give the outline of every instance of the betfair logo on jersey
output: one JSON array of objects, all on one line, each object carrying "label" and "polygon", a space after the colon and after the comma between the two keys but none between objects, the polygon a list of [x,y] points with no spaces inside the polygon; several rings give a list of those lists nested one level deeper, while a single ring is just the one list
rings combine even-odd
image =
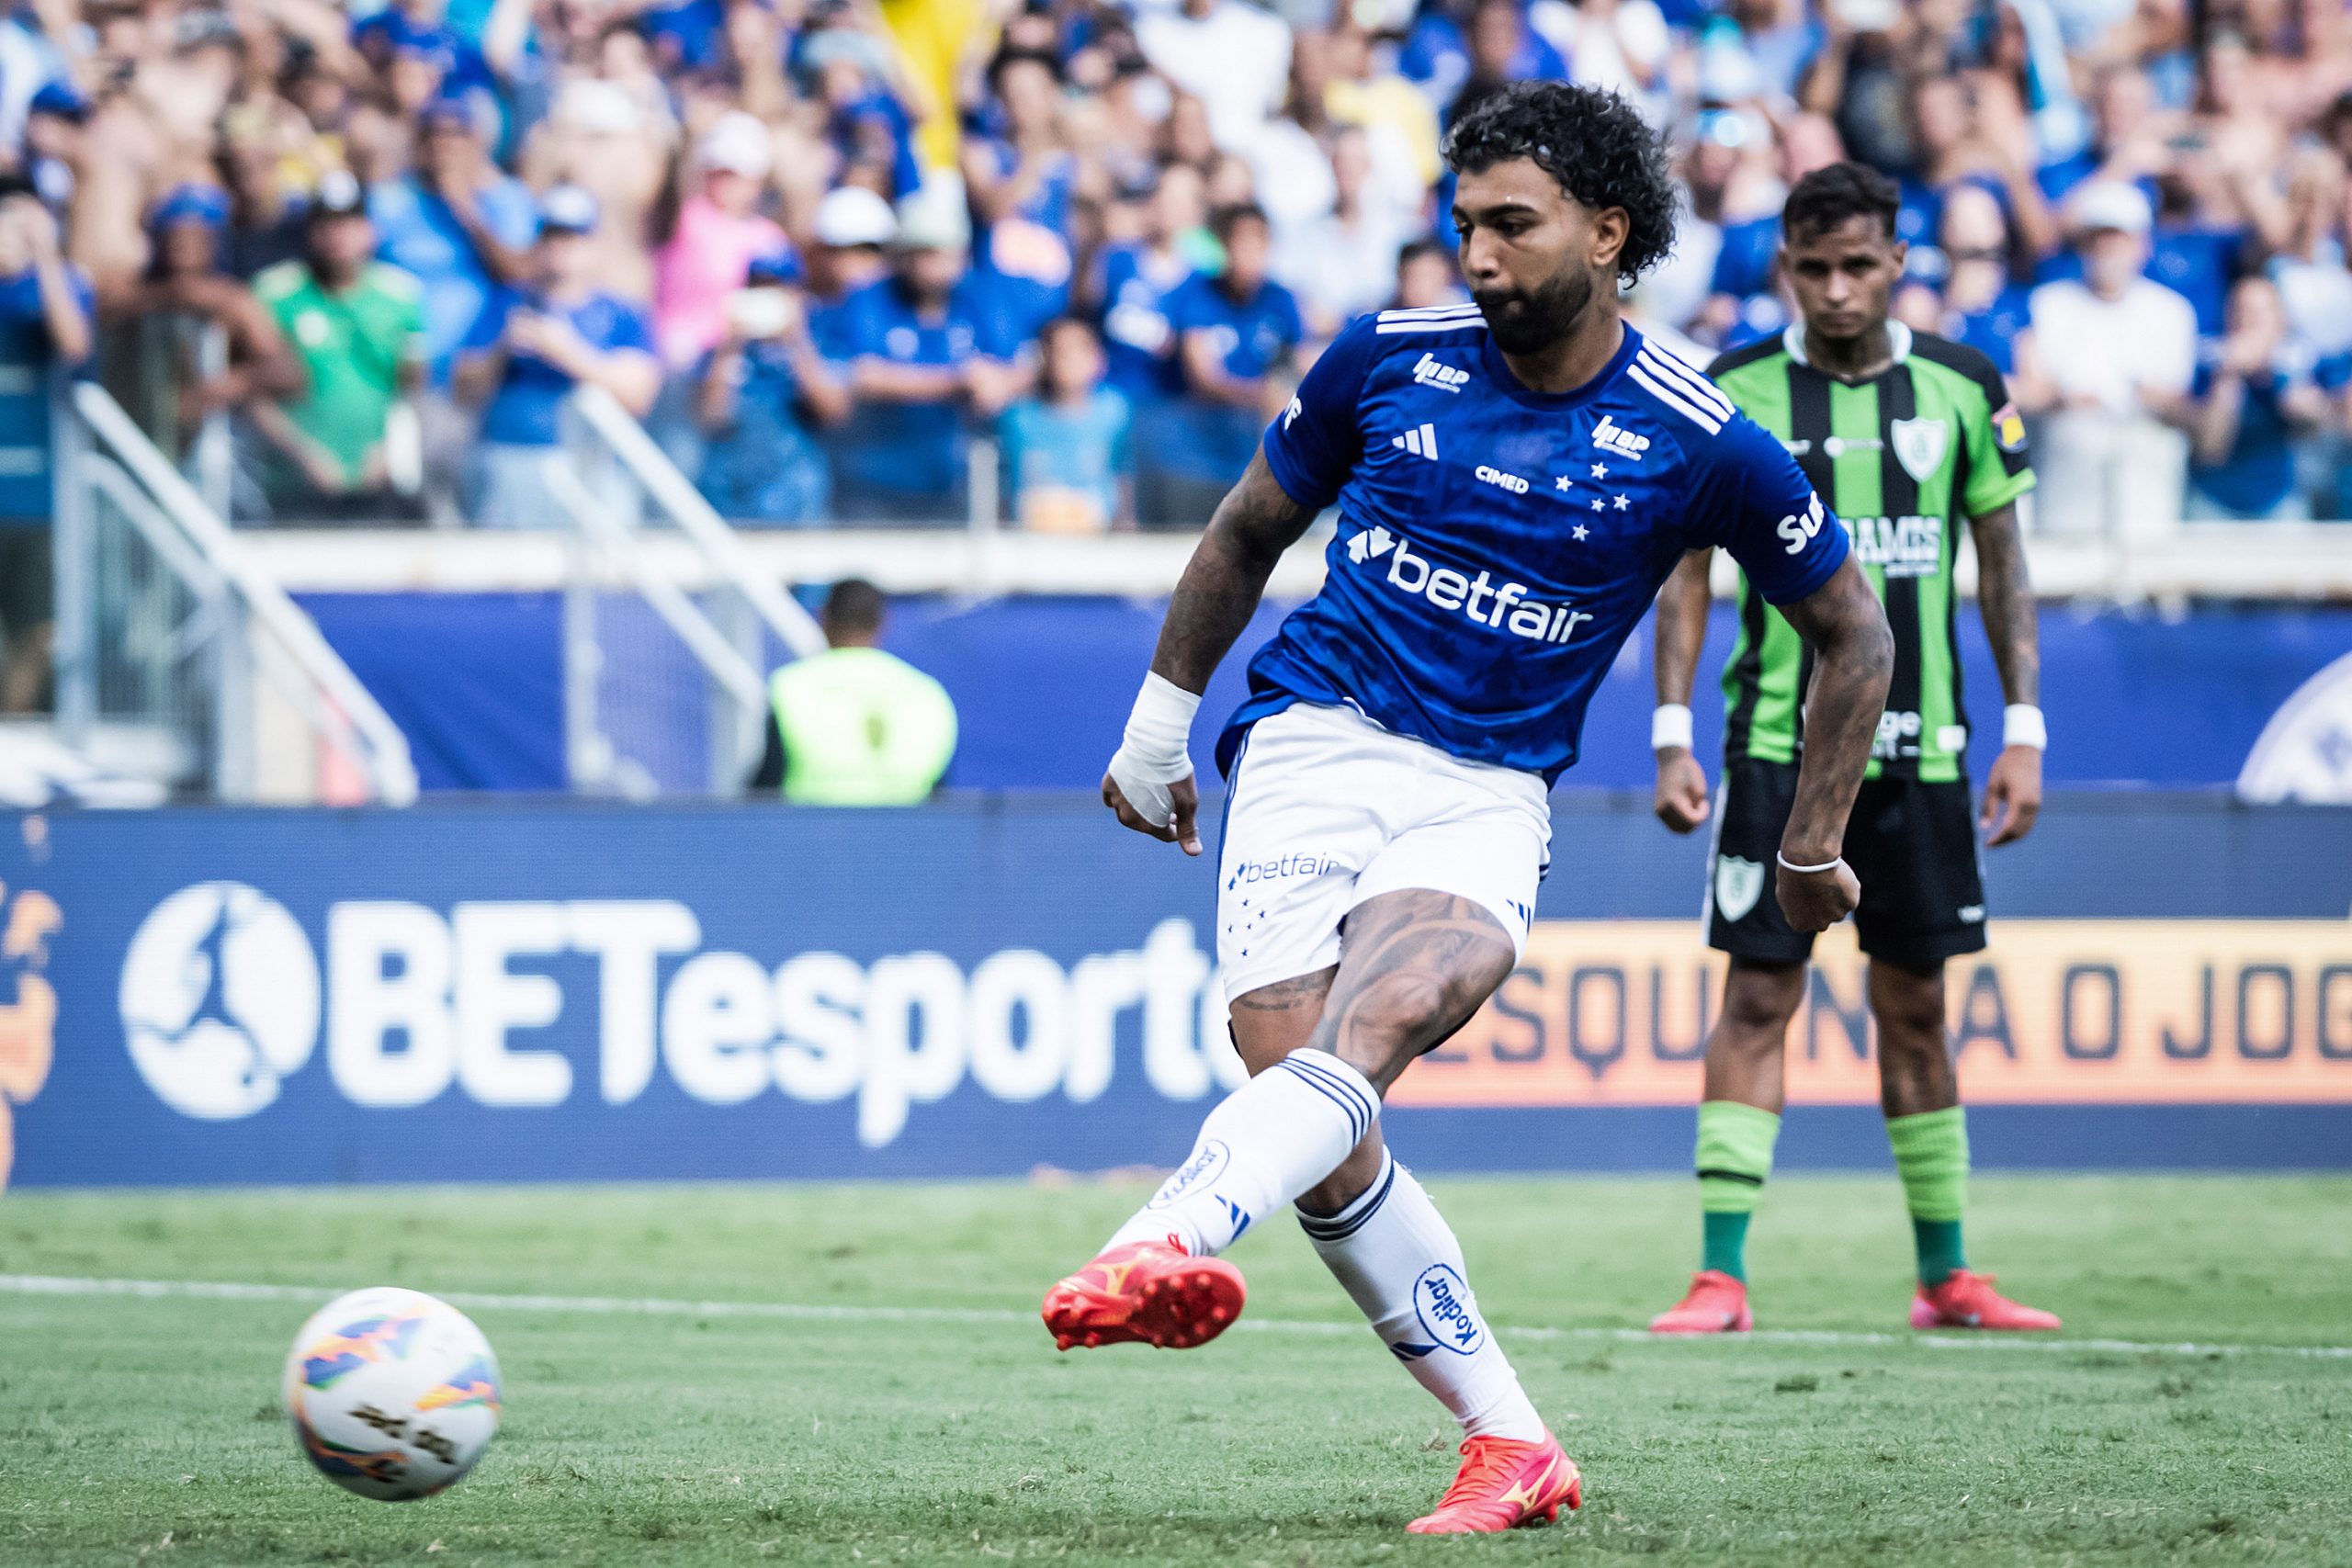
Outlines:
[{"label": "betfair logo on jersey", "polygon": [[1847,519],[1860,564],[1879,567],[1889,579],[1933,576],[1942,569],[1944,520],[1939,516],[1914,516]]},{"label": "betfair logo on jersey", "polygon": [[1387,586],[1478,625],[1539,642],[1566,643],[1578,626],[1595,617],[1565,604],[1548,604],[1528,599],[1528,586],[1515,581],[1495,584],[1489,572],[1482,569],[1474,577],[1433,563],[1412,550],[1408,539],[1379,527],[1361,532],[1347,542],[1349,560],[1360,565],[1385,558],[1388,562],[1385,580]]},{"label": "betfair logo on jersey", "polygon": [[1804,513],[1783,516],[1775,531],[1786,543],[1786,553],[1794,554],[1801,552],[1811,539],[1818,534],[1826,519],[1825,510],[1817,494],[1811,497]]}]

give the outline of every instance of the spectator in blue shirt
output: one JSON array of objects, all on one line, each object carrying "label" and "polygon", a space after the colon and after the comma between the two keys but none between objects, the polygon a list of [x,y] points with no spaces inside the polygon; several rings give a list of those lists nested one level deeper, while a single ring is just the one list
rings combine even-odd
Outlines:
[{"label": "spectator in blue shirt", "polygon": [[753,257],[745,287],[727,301],[725,335],[695,371],[695,412],[706,436],[698,487],[723,516],[748,524],[812,525],[829,520],[831,482],[815,429],[847,417],[850,394],[818,352],[810,332],[801,267],[789,249]]},{"label": "spectator in blue shirt", "polygon": [[2300,434],[2323,423],[2329,415],[2328,395],[2315,380],[2312,355],[2288,338],[2285,314],[2276,288],[2266,276],[2251,276],[2238,281],[2228,295],[2228,333],[2199,366],[2195,385],[2188,515],[2203,520],[2298,521],[2311,517],[2309,503],[2298,489],[2294,444]]},{"label": "spectator in blue shirt", "polygon": [[1996,197],[1981,186],[1965,184],[1953,187],[1942,203],[1939,231],[1940,309],[1937,322],[1928,329],[1980,350],[2007,376],[2016,372],[2018,339],[2030,331],[2030,291],[2014,281],[2015,249],[2007,215]]},{"label": "spectator in blue shirt", "polygon": [[5,660],[0,662],[0,713],[23,714],[47,707],[53,620],[51,400],[56,372],[79,367],[92,350],[93,296],[89,281],[62,259],[57,221],[22,180],[11,179],[0,187],[0,456],[8,459],[0,465],[0,633],[5,633]]},{"label": "spectator in blue shirt", "polygon": [[524,183],[500,171],[489,156],[486,137],[476,110],[466,102],[444,99],[427,106],[420,118],[420,143],[415,170],[401,178],[379,184],[369,193],[369,214],[379,234],[379,258],[417,277],[422,285],[425,352],[434,383],[446,384],[456,355],[501,288],[519,286],[526,280],[536,218],[533,197]]},{"label": "spectator in blue shirt", "polygon": [[1167,299],[1200,269],[1216,264],[1216,245],[1205,228],[1205,189],[1200,170],[1187,164],[1170,164],[1156,175],[1143,204],[1143,233],[1134,241],[1107,245],[1097,261],[1092,293],[1101,314],[1110,384],[1125,396],[1139,415],[1182,389],[1173,354],[1173,333],[1166,310]]},{"label": "spectator in blue shirt", "polygon": [[1042,532],[1092,533],[1133,519],[1128,479],[1131,417],[1125,398],[1103,384],[1104,351],[1089,323],[1067,316],[1047,324],[1041,340],[1041,369],[1038,393],[1012,406],[1000,423],[1000,442],[1006,481],[1013,496],[1016,517],[1024,527]]},{"label": "spectator in blue shirt", "polygon": [[1023,388],[1026,376],[1011,362],[1018,348],[983,280],[966,276],[969,229],[960,190],[939,185],[901,205],[891,276],[854,293],[828,313],[820,333],[831,355],[842,363],[857,404],[851,421],[832,436],[837,512],[846,521],[943,523],[963,520],[967,505],[967,415],[991,421]]},{"label": "spectator in blue shirt", "polygon": [[661,388],[661,372],[650,321],[641,308],[603,291],[596,284],[590,242],[600,217],[594,197],[578,186],[550,189],[541,207],[529,287],[508,294],[481,317],[467,343],[456,374],[460,396],[484,405],[476,464],[473,520],[483,527],[542,527],[552,522],[558,502],[547,488],[546,467],[560,456],[562,403],[576,387],[599,386],[636,418],[648,414]]},{"label": "spectator in blue shirt", "polygon": [[1142,520],[1150,525],[1200,526],[1248,465],[1262,428],[1282,400],[1281,378],[1305,333],[1295,297],[1268,276],[1272,254],[1270,221],[1255,205],[1219,209],[1211,224],[1227,257],[1218,274],[1198,274],[1170,297],[1167,304],[1184,393],[1182,426],[1186,438],[1165,447],[1155,442],[1147,473],[1157,490]]}]

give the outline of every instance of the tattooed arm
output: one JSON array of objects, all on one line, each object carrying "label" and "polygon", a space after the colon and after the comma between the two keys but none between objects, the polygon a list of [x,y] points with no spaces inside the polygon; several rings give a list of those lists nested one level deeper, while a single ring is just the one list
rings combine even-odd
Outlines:
[{"label": "tattooed arm", "polygon": [[1273,478],[1261,450],[1217,509],[1170,599],[1143,698],[1102,785],[1102,798],[1125,827],[1182,846],[1189,855],[1202,852],[1195,824],[1199,795],[1184,747],[1193,711],[1211,675],[1256,612],[1271,572],[1285,549],[1304,534],[1316,513],[1295,502]]},{"label": "tattooed arm", "polygon": [[[2030,585],[2014,502],[1970,520],[1977,554],[1979,606],[2008,705],[2039,706],[2038,606]],[[1981,818],[1989,847],[2022,839],[2034,824],[2042,797],[2042,754],[2037,746],[2005,745],[1988,776]]]},{"label": "tattooed arm", "polygon": [[1271,572],[1283,552],[1304,534],[1315,513],[1293,502],[1272,477],[1261,451],[1220,503],[1172,595],[1152,662],[1152,671],[1189,692],[1200,693],[1256,611]]},{"label": "tattooed arm", "polygon": [[[1781,609],[1815,653],[1815,671],[1804,706],[1804,742],[1794,799],[1781,841],[1776,882],[1777,896],[1792,927],[1801,931],[1819,931],[1845,918],[1859,900],[1859,883],[1840,858],[1843,832],[1866,767],[1891,678],[1894,646],[1881,603],[1854,558],[1849,555],[1821,589]],[[1792,865],[1826,867],[1817,872],[1792,872]]]}]

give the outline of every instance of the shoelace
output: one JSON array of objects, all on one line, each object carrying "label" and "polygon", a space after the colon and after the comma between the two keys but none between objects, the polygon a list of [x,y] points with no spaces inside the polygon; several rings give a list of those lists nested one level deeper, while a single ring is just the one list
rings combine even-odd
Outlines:
[{"label": "shoelace", "polygon": [[1516,1454],[1499,1439],[1471,1438],[1460,1450],[1467,1461],[1434,1511],[1440,1513],[1471,1500],[1499,1478],[1516,1462]]}]

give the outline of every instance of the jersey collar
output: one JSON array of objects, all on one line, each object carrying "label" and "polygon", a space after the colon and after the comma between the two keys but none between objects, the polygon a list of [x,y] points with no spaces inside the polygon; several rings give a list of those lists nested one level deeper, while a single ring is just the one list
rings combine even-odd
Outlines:
[{"label": "jersey collar", "polygon": [[[1907,324],[1891,318],[1886,324],[1892,354],[1890,367],[1903,364],[1907,358],[1913,344],[1914,333]],[[1794,362],[1801,366],[1810,366],[1804,349],[1804,321],[1801,318],[1786,327],[1782,335],[1783,345]]]},{"label": "jersey collar", "polygon": [[1585,383],[1563,393],[1545,393],[1526,387],[1511,373],[1489,331],[1480,333],[1479,355],[1490,384],[1518,402],[1530,407],[1547,410],[1569,409],[1584,403],[1615,380],[1638,352],[1645,340],[1630,322],[1623,322],[1623,334],[1620,348],[1606,365]]}]

